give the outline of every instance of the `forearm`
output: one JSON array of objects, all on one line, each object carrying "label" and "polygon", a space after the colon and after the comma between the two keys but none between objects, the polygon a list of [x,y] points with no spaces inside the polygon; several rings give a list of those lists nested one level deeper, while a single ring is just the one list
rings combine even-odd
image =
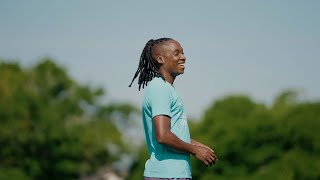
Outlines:
[{"label": "forearm", "polygon": [[168,146],[170,150],[180,153],[185,153],[194,155],[196,150],[194,145],[191,144],[183,141],[180,139],[174,134],[170,131],[168,131],[168,132],[164,134],[162,138],[159,140],[157,141],[161,144]]}]

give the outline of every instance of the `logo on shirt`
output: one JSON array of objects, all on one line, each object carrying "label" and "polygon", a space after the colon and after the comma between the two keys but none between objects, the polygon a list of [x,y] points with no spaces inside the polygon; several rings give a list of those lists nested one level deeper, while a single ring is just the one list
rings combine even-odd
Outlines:
[{"label": "logo on shirt", "polygon": [[180,123],[179,121],[180,125],[181,126],[187,126],[187,117],[185,113],[183,113],[180,118]]}]

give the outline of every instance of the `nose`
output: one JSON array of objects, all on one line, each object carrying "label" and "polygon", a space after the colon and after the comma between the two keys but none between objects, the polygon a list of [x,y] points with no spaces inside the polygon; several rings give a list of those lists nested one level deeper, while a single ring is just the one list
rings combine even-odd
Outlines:
[{"label": "nose", "polygon": [[184,61],[186,61],[186,58],[184,54],[181,54],[181,55],[180,59]]}]

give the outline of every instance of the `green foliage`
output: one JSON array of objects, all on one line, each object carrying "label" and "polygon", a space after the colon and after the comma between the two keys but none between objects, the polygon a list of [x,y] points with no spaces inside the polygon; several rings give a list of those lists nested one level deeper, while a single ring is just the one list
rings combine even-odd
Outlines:
[{"label": "green foliage", "polygon": [[320,126],[320,102],[297,102],[294,92],[287,91],[279,95],[272,107],[268,109],[265,105],[255,103],[247,97],[239,96],[230,96],[217,101],[207,110],[203,119],[193,130],[193,137],[214,148],[219,158],[219,162],[210,170],[203,171],[204,166],[197,161],[193,160],[193,171],[195,179],[298,179],[320,179],[320,152],[319,150],[320,134],[317,130]]},{"label": "green foliage", "polygon": [[24,173],[21,169],[17,168],[2,168],[0,171],[0,179],[3,180],[11,179],[22,180],[31,180],[31,178]]},{"label": "green foliage", "polygon": [[[214,149],[219,158],[218,163],[212,167],[207,167],[193,157],[192,164],[193,179],[201,180],[224,179],[255,179],[259,180],[268,179],[320,179],[320,102],[299,102],[296,97],[297,93],[290,91],[286,91],[278,96],[271,107],[252,101],[249,97],[243,96],[231,96],[225,97],[214,102],[206,111],[202,119],[196,123],[190,123],[191,134],[192,138],[200,141]],[[132,175],[130,179],[138,179],[142,176],[144,165],[148,155],[145,147],[143,147],[140,156],[132,170]]]},{"label": "green foliage", "polygon": [[[4,62],[0,63],[0,119],[1,123],[0,130],[0,179],[77,179],[82,176],[94,172],[99,167],[115,160],[118,155],[110,152],[108,144],[112,144],[117,146],[120,153],[125,146],[121,139],[121,135],[111,120],[110,114],[117,112],[122,114],[123,109],[115,107],[112,105],[105,105],[98,103],[99,98],[103,95],[103,90],[100,88],[95,89],[87,86],[81,85],[69,77],[64,68],[57,65],[50,59],[44,59],[32,68],[23,68],[17,63],[8,63]],[[120,107],[125,107],[125,114],[129,113],[130,107],[123,103]],[[109,109],[108,113],[104,113],[104,109]]]}]

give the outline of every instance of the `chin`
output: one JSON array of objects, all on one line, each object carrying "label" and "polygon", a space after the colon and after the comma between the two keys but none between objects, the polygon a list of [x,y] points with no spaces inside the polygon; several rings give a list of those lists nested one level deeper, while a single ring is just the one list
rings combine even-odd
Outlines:
[{"label": "chin", "polygon": [[183,72],[185,71],[180,71],[182,72],[177,72],[176,75],[177,76],[185,73]]}]

